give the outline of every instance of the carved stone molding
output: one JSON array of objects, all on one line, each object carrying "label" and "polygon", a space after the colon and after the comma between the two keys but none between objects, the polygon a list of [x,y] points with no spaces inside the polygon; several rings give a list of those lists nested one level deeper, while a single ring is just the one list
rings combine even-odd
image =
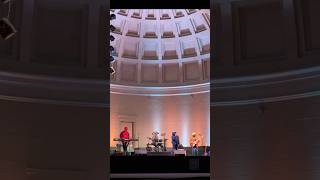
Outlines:
[{"label": "carved stone molding", "polygon": [[25,102],[29,102],[51,104],[73,105],[80,106],[93,106],[104,107],[107,101],[106,93],[109,91],[109,87],[106,81],[82,79],[62,78],[43,76],[29,75],[14,73],[0,72],[0,99],[5,100]]},{"label": "carved stone molding", "polygon": [[184,95],[211,92],[211,106],[217,106],[236,105],[258,103],[265,102],[282,101],[294,99],[311,97],[320,95],[320,66],[317,67],[309,68],[265,75],[217,79],[211,81],[211,84],[207,83],[195,85],[170,87],[148,87],[130,86],[110,84],[106,81],[82,79],[84,80],[65,78],[56,78],[52,77],[28,75],[4,72],[0,72],[0,99],[5,100],[25,102],[79,106],[109,107],[108,93],[110,88],[111,93],[127,95],[152,96],[161,96]]},{"label": "carved stone molding", "polygon": [[202,84],[185,86],[164,87],[148,87],[128,86],[112,84],[111,85],[111,93],[118,94],[130,95],[151,96],[167,96],[184,95],[206,93],[210,91],[210,83],[206,83]]},{"label": "carved stone molding", "polygon": [[320,82],[320,66],[316,67],[304,69],[266,75],[231,78],[218,79],[211,81],[211,87],[212,99],[214,99],[211,105],[216,106],[221,106],[240,105],[258,103],[269,102],[282,101],[303,98],[311,97],[320,95],[320,84],[317,82]]}]

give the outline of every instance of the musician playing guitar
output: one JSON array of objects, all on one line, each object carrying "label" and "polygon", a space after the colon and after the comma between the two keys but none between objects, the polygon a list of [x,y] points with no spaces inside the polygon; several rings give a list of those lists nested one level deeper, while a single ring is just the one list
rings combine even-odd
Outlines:
[{"label": "musician playing guitar", "polygon": [[189,141],[190,145],[192,148],[192,155],[198,155],[198,146],[200,142],[200,139],[197,137],[195,132],[193,132],[191,137]]},{"label": "musician playing guitar", "polygon": [[130,136],[128,131],[128,127],[124,127],[124,129],[120,134],[120,138],[122,139],[123,149],[125,154],[127,154],[127,145],[128,147],[130,140],[129,142]]}]

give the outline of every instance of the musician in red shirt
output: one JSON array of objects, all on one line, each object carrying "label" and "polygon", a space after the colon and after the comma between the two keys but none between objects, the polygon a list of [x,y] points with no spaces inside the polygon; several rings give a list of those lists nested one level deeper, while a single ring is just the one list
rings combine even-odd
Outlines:
[{"label": "musician in red shirt", "polygon": [[123,149],[126,154],[127,152],[127,147],[129,144],[129,140],[130,136],[128,131],[128,127],[124,127],[124,129],[120,134],[120,138],[122,139]]}]

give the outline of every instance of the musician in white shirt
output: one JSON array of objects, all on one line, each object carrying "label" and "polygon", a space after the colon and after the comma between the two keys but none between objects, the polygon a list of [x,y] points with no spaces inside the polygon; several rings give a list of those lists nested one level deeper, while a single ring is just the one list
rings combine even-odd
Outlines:
[{"label": "musician in white shirt", "polygon": [[190,145],[192,149],[192,155],[197,156],[198,154],[198,147],[200,142],[200,138],[196,136],[196,134],[197,133],[193,132],[189,140]]}]

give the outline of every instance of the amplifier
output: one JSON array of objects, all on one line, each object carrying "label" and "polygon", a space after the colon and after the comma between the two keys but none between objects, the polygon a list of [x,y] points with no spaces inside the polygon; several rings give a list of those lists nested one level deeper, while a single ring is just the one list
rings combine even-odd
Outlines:
[{"label": "amplifier", "polygon": [[174,150],[174,156],[186,156],[187,152],[186,154],[186,150],[182,149],[177,149],[179,150]]},{"label": "amplifier", "polygon": [[143,155],[147,155],[147,153],[146,149],[135,149],[134,152],[134,154],[139,156]]}]

